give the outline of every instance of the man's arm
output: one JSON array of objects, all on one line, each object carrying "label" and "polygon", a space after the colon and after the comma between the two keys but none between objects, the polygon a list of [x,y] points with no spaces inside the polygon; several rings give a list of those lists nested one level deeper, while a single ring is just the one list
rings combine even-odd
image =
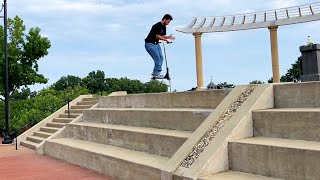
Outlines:
[{"label": "man's arm", "polygon": [[167,39],[175,40],[175,38],[172,34],[169,36],[165,36],[166,40]]},{"label": "man's arm", "polygon": [[157,35],[156,34],[156,38],[160,40],[162,40],[168,42],[167,38],[165,37],[167,36]]},{"label": "man's arm", "polygon": [[167,42],[171,42],[167,40],[169,39],[171,40],[175,40],[175,37],[171,35],[170,36],[166,36],[162,35],[164,36],[158,35],[156,35],[156,38],[160,40],[166,41]]}]

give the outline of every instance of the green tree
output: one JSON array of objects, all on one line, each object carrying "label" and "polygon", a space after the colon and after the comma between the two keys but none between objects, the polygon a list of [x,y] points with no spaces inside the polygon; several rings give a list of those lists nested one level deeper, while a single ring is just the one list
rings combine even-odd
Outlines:
[{"label": "green tree", "polygon": [[[67,100],[69,96],[71,101],[80,95],[84,94],[88,94],[88,90],[83,87],[79,85],[72,88],[70,87],[65,90],[57,91],[51,88],[40,90],[37,95],[33,98],[15,101],[11,102],[11,106],[10,117],[11,115],[9,126],[10,124],[10,132],[14,132],[15,128],[20,133],[41,121],[42,120],[65,105],[67,104]],[[4,102],[0,102],[0,134],[4,129]]]},{"label": "green tree", "polygon": [[12,92],[11,97],[10,95],[11,100],[17,101],[19,100],[23,100],[35,97],[37,94],[37,92],[35,91],[31,92],[30,88],[23,88],[20,90],[14,90],[16,91]]},{"label": "green tree", "polygon": [[236,87],[232,84],[228,84],[227,82],[222,82],[218,84],[217,85],[217,89],[231,88],[232,88]]},{"label": "green tree", "polygon": [[82,81],[83,80],[79,77],[71,75],[67,75],[69,76],[64,76],[62,77],[56,82],[52,85],[51,84],[51,88],[58,91],[65,90],[69,87],[72,87],[73,88],[79,85],[81,85]]},{"label": "green tree", "polygon": [[265,83],[259,80],[255,80],[248,83],[251,84],[263,84]]},{"label": "green tree", "polygon": [[119,84],[120,90],[123,91],[127,91],[128,94],[132,94],[143,93],[145,92],[145,88],[143,83],[141,81],[137,80],[131,80],[127,78],[120,78],[118,82]]},{"label": "green tree", "polygon": [[301,64],[301,57],[300,57],[295,61],[296,62],[290,65],[292,65],[291,68],[288,69],[286,74],[282,77],[285,81],[286,82],[292,82],[296,80],[299,80],[302,74],[301,67],[302,69]]},{"label": "green tree", "polygon": [[106,89],[104,89],[108,92],[106,93],[109,94],[113,92],[120,91],[121,91],[120,80],[116,78],[106,78]]},{"label": "green tree", "polygon": [[102,93],[105,89],[105,73],[103,71],[97,70],[98,71],[93,71],[89,73],[87,77],[83,78],[82,83],[83,81],[83,86],[84,86],[88,89],[90,93],[94,94],[100,92],[102,95]]},{"label": "green tree", "polygon": [[[292,65],[291,68],[288,69],[285,75],[281,76],[280,81],[283,82],[291,82],[299,80],[302,74],[301,59],[301,57],[300,57],[295,61],[296,62],[290,65]],[[268,80],[268,83],[273,83],[273,78],[272,78]]]},{"label": "green tree", "polygon": [[113,78],[107,78],[106,81],[106,88],[107,94],[109,94],[116,91],[127,91],[128,94],[139,93],[151,93],[162,92],[166,92],[168,91],[168,87],[165,83],[158,81],[154,80],[148,81],[150,82],[142,83],[141,81],[137,80],[131,80],[127,78],[119,78],[121,79]]},{"label": "green tree", "polygon": [[[23,24],[23,20],[17,16],[13,19],[8,19],[8,51],[9,73],[9,92],[11,93],[20,88],[21,87],[27,87],[27,85],[32,85],[36,83],[47,83],[47,80],[42,74],[38,74],[38,60],[47,55],[48,54],[48,50],[51,46],[50,41],[45,37],[41,36],[39,28],[31,28],[27,34],[25,25]],[[0,26],[0,61],[1,67],[4,67],[4,39],[3,26]],[[0,82],[4,82],[4,68],[0,68]],[[0,91],[3,95],[4,91],[4,83],[0,83]]]},{"label": "green tree", "polygon": [[152,80],[150,81],[145,83],[145,93],[151,93],[164,92],[168,92],[168,85],[164,83],[163,82],[163,81]]}]

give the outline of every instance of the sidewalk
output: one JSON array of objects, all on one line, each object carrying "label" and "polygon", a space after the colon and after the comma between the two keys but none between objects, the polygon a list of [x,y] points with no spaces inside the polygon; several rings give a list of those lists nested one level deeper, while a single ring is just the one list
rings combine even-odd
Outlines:
[{"label": "sidewalk", "polygon": [[[91,170],[56,159],[50,157],[45,155],[37,155],[34,151],[24,147],[18,147],[17,152],[15,149],[15,145],[4,145],[0,144],[0,180],[64,180],[113,180],[112,178]],[[0,137],[1,142],[2,144],[2,140]]]}]

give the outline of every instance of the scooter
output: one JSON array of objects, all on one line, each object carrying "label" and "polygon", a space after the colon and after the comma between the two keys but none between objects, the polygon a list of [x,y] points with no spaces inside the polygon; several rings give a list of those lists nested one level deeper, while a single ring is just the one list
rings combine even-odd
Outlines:
[{"label": "scooter", "polygon": [[[153,80],[160,79],[167,79],[169,81],[170,91],[171,93],[171,78],[169,73],[169,69],[167,59],[165,46],[164,44],[166,43],[161,43],[163,44],[163,48],[165,57],[166,67],[166,72],[165,76],[164,76],[160,78],[154,77],[150,78]],[[173,42],[170,42],[167,44],[171,44]]]}]

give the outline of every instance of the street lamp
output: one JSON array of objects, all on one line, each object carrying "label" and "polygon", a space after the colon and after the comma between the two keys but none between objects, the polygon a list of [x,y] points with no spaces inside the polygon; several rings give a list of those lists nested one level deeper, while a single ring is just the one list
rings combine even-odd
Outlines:
[{"label": "street lamp", "polygon": [[6,127],[4,139],[2,142],[2,144],[11,144],[12,142],[12,141],[9,135],[9,93],[8,76],[9,78],[8,69],[8,58],[7,39],[7,0],[4,0],[3,8],[4,12],[4,16],[2,17],[4,20],[4,53],[5,71],[5,121]]}]

